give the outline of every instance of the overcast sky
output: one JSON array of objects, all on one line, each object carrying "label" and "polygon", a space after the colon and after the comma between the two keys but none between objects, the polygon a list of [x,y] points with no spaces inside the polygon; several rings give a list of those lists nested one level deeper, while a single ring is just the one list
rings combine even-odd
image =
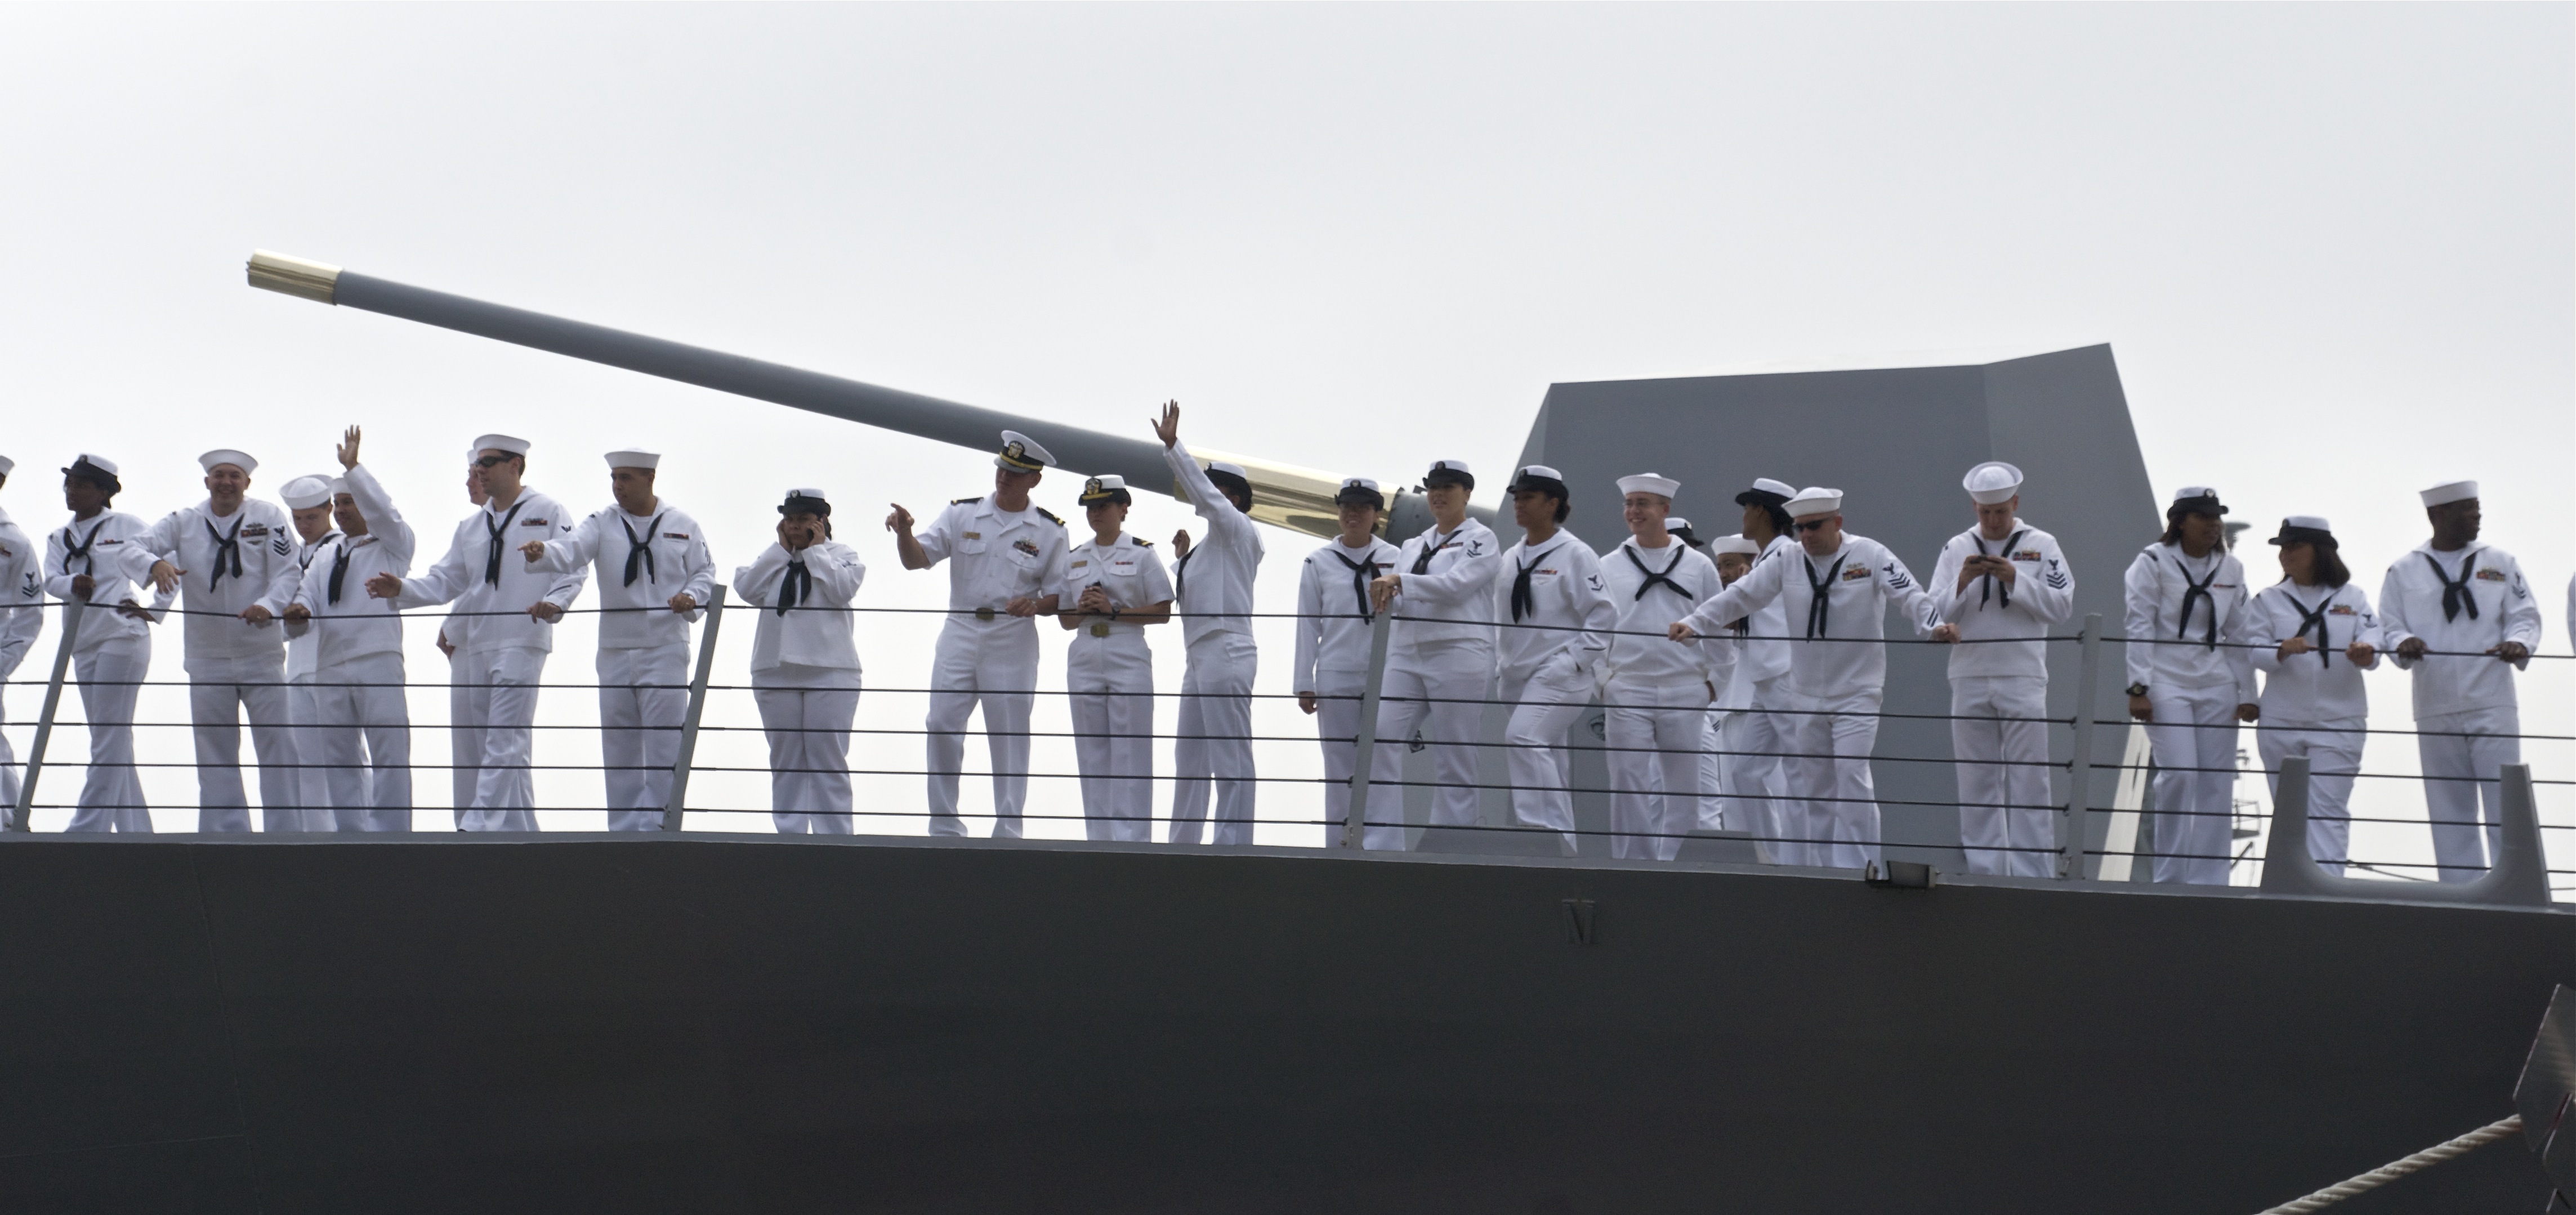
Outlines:
[{"label": "overcast sky", "polygon": [[[1814,7],[10,7],[0,10],[0,200],[16,288],[0,297],[0,450],[21,464],[0,503],[35,534],[61,521],[53,470],[89,449],[126,467],[125,509],[149,518],[198,498],[196,452],[237,445],[266,461],[254,493],[328,466],[332,437],[351,421],[433,557],[465,508],[455,486],[460,449],[485,429],[533,439],[530,482],[584,508],[607,500],[598,452],[632,442],[666,450],[665,496],[705,518],[726,569],[757,552],[784,486],[825,486],[872,570],[863,601],[891,607],[940,603],[944,576],[902,573],[875,522],[891,499],[922,513],[988,483],[976,454],[244,287],[239,263],[262,246],[400,280],[1139,437],[1153,401],[1179,396],[1202,444],[1393,481],[1441,455],[1507,466],[1550,382],[1679,375],[1772,358],[2112,342],[2155,485],[2217,484],[2247,519],[2329,514],[2366,586],[2424,530],[2413,490],[2460,476],[2484,481],[2490,539],[2520,554],[2549,610],[2547,650],[2564,653],[2571,510],[2576,138],[2567,5]],[[871,687],[920,687],[928,625],[877,620],[862,633]],[[2526,679],[2527,729],[2569,732],[2568,662]],[[1305,539],[1273,532],[1264,606],[1286,608]],[[918,698],[868,697],[862,725],[917,727]],[[566,628],[551,676],[589,679],[589,632]],[[1135,531],[1164,540],[1188,515],[1169,501],[1139,506]],[[1265,771],[1312,773],[1311,743],[1267,745]],[[917,777],[870,784],[875,805],[918,807]],[[876,767],[918,767],[914,742],[860,746]],[[549,802],[596,801],[595,777],[547,779]],[[1310,815],[1310,790],[1278,786],[1264,815]],[[763,806],[757,782],[716,780],[723,805]],[[549,719],[588,721],[587,693],[556,693]],[[2403,683],[2380,675],[2373,695],[2403,725]],[[578,730],[542,745],[539,762],[576,762]],[[1264,732],[1303,736],[1303,720],[1265,708]],[[414,677],[444,677],[415,628]],[[1285,690],[1284,637],[1262,683]],[[1163,639],[1162,676],[1178,679],[1178,638]],[[1041,500],[1069,514],[1071,487],[1051,483]],[[175,629],[154,673],[178,677]],[[738,680],[747,637],[721,648]],[[2532,755],[2564,773],[2565,744]]]}]

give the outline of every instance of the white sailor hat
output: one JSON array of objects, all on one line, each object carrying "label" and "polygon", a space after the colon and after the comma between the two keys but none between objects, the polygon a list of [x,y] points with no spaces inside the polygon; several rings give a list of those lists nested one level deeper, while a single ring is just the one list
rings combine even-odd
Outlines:
[{"label": "white sailor hat", "polygon": [[1781,505],[1793,518],[1833,514],[1842,510],[1844,492],[1835,488],[1809,487],[1801,490]]},{"label": "white sailor hat", "polygon": [[1675,516],[1668,516],[1665,520],[1665,530],[1667,534],[1678,538],[1691,547],[1698,548],[1701,544],[1687,519]]},{"label": "white sailor hat", "polygon": [[71,466],[65,467],[61,471],[68,476],[89,480],[101,486],[111,497],[122,491],[117,465],[113,461],[87,453],[79,453]]},{"label": "white sailor hat", "polygon": [[1078,500],[1086,507],[1098,502],[1113,501],[1125,504],[1132,504],[1132,497],[1122,476],[1111,474],[1105,474],[1087,479]]},{"label": "white sailor hat", "polygon": [[1976,504],[1991,505],[2004,503],[2016,496],[2023,481],[2023,472],[2011,464],[2000,461],[1988,461],[1972,467],[1963,478],[1963,486]]},{"label": "white sailor hat", "polygon": [[5,456],[0,456],[0,477],[4,477],[14,470],[14,461]]},{"label": "white sailor hat", "polygon": [[2479,486],[2476,480],[2463,480],[2440,485],[2421,491],[2419,495],[2424,506],[2430,507],[2479,498]]},{"label": "white sailor hat", "polygon": [[785,499],[778,509],[782,516],[802,513],[830,517],[831,507],[823,490],[816,488],[793,488],[788,491]]},{"label": "white sailor hat", "polygon": [[1617,485],[1623,496],[1632,493],[1649,493],[1669,499],[1675,496],[1680,483],[1676,480],[1651,471],[1618,478]]},{"label": "white sailor hat", "polygon": [[1343,480],[1333,499],[1336,505],[1364,505],[1376,509],[1384,510],[1384,498],[1380,485],[1372,479],[1354,477]]},{"label": "white sailor hat", "polygon": [[1711,542],[1708,547],[1711,557],[1723,554],[1738,554],[1748,556],[1758,556],[1761,551],[1761,546],[1740,533],[1719,538]]},{"label": "white sailor hat", "polygon": [[502,434],[485,434],[474,440],[475,458],[479,459],[482,452],[488,450],[496,450],[525,457],[531,446],[527,440]]},{"label": "white sailor hat", "polygon": [[280,492],[280,497],[291,510],[303,510],[329,504],[338,484],[332,479],[317,475],[307,475],[290,480]]},{"label": "white sailor hat", "polygon": [[1751,505],[1758,502],[1768,505],[1780,505],[1796,495],[1797,491],[1786,483],[1768,478],[1757,478],[1749,489],[1736,495],[1734,501],[1739,505]]},{"label": "white sailor hat", "polygon": [[2321,516],[2300,515],[2286,517],[2282,522],[2279,532],[2267,542],[2274,545],[2310,543],[2328,547],[2338,546],[2327,519]]},{"label": "white sailor hat", "polygon": [[610,468],[635,468],[656,471],[660,457],[659,453],[631,448],[604,453],[605,461]]},{"label": "white sailor hat", "polygon": [[1558,470],[1545,465],[1529,465],[1517,470],[1509,491],[1514,493],[1526,491],[1545,493],[1562,499],[1568,497],[1570,492]]},{"label": "white sailor hat", "polygon": [[1475,485],[1475,479],[1465,461],[1442,459],[1433,462],[1425,476],[1423,484],[1427,487],[1434,487],[1446,484],[1456,484],[1472,491]]},{"label": "white sailor hat", "polygon": [[1229,491],[1239,494],[1248,501],[1252,496],[1252,489],[1247,472],[1239,465],[1224,461],[1211,461],[1205,470],[1212,483],[1222,491]]},{"label": "white sailor hat", "polygon": [[247,475],[256,471],[259,463],[246,453],[233,449],[215,449],[199,455],[198,461],[205,472],[210,473],[219,465],[230,464],[239,468]]},{"label": "white sailor hat", "polygon": [[1055,463],[1054,457],[1043,446],[1015,431],[1006,430],[1001,432],[1002,446],[995,458],[995,466],[1020,472],[1039,472]]},{"label": "white sailor hat", "polygon": [[2169,517],[2179,512],[2218,515],[2224,515],[2230,512],[2221,502],[2215,488],[2205,486],[2185,486],[2176,491],[2169,505],[2167,513]]}]

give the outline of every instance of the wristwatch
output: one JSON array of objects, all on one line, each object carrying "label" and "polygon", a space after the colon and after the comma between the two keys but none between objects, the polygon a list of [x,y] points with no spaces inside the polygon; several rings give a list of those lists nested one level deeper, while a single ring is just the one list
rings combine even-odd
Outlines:
[{"label": "wristwatch", "polygon": [[2148,685],[2142,682],[2129,684],[2125,693],[2132,697],[2146,696],[2149,690]]}]

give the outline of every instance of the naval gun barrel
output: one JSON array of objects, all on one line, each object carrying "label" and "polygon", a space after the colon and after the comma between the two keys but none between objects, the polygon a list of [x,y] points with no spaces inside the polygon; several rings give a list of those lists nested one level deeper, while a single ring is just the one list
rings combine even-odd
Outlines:
[{"label": "naval gun barrel", "polygon": [[[254,253],[246,266],[249,285],[283,294],[404,319],[987,452],[996,450],[1003,429],[1022,431],[1050,450],[1064,470],[1090,475],[1116,474],[1138,489],[1171,483],[1160,442],[1120,437],[436,291],[263,250]],[[1192,446],[1201,461],[1224,460],[1243,466],[1253,489],[1255,520],[1321,536],[1338,534],[1337,510],[1331,501],[1343,478],[1330,473]],[[1385,534],[1397,541],[1430,526],[1431,514],[1418,493],[1391,492]]]}]

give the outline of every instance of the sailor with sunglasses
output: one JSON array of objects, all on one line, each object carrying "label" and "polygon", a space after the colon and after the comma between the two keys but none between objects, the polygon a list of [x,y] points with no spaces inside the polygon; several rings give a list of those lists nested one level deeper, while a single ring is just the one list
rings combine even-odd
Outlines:
[{"label": "sailor with sunglasses", "polygon": [[[1723,587],[1716,565],[1667,525],[1679,481],[1651,472],[1619,478],[1624,520],[1632,534],[1599,564],[1617,620],[1605,664],[1605,743],[1611,787],[1612,856],[1627,859],[1673,860],[1684,836],[1701,825],[1704,807],[1702,773],[1710,732],[1709,709],[1731,671],[1733,654],[1718,640],[1675,647],[1662,638],[1667,629]],[[1720,654],[1729,670],[1719,670]]]},{"label": "sailor with sunglasses", "polygon": [[1501,571],[1502,546],[1491,529],[1466,513],[1475,478],[1464,461],[1436,460],[1423,480],[1423,495],[1434,516],[1433,527],[1403,543],[1394,571],[1378,576],[1370,587],[1375,610],[1395,612],[1377,727],[1366,822],[1399,829],[1404,824],[1402,758],[1418,727],[1430,750],[1436,779],[1429,821],[1434,826],[1474,826],[1479,820],[1475,741],[1494,676],[1496,587]]},{"label": "sailor with sunglasses", "polygon": [[[1402,550],[1377,535],[1386,507],[1379,483],[1362,477],[1344,480],[1333,498],[1341,532],[1304,559],[1299,585],[1292,685],[1301,711],[1316,717],[1324,757],[1326,837],[1337,842],[1348,814],[1361,701],[1367,672],[1374,615],[1369,585],[1378,575],[1396,569]],[[1402,850],[1403,826],[1392,824],[1365,828],[1365,848]]]},{"label": "sailor with sunglasses", "polygon": [[1782,729],[1789,814],[1783,817],[1780,834],[1790,838],[1773,849],[1782,863],[1856,869],[1879,859],[1880,819],[1869,762],[1878,729],[1886,675],[1885,618],[1891,606],[1919,635],[1931,631],[1935,604],[1903,563],[1880,542],[1843,531],[1842,490],[1810,487],[1783,502],[1801,550],[1759,562],[1747,576],[1723,590],[1669,630],[1674,642],[1718,634],[1756,609],[1786,600],[1792,638]]}]

